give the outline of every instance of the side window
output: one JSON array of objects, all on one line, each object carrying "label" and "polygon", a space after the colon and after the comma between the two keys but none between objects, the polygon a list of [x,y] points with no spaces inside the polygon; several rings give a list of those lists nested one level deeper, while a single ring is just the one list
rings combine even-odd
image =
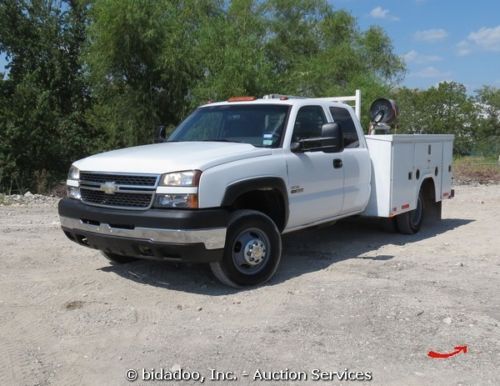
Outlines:
[{"label": "side window", "polygon": [[355,125],[350,114],[348,110],[343,108],[337,107],[330,107],[330,111],[335,122],[339,124],[342,129],[344,137],[344,148],[352,148],[359,147],[359,140]]},{"label": "side window", "polygon": [[319,137],[321,136],[322,126],[326,122],[326,118],[322,106],[305,106],[301,107],[297,114],[292,138],[292,142],[296,142],[301,139]]}]

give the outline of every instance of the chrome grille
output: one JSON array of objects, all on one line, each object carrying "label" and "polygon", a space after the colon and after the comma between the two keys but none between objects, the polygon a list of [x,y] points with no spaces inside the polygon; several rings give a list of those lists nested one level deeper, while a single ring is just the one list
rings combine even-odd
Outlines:
[{"label": "chrome grille", "polygon": [[[91,205],[127,209],[147,209],[151,207],[159,177],[158,175],[141,175],[129,174],[107,173],[80,172],[80,187],[82,202]],[[105,193],[105,187],[113,184],[114,191]]]}]

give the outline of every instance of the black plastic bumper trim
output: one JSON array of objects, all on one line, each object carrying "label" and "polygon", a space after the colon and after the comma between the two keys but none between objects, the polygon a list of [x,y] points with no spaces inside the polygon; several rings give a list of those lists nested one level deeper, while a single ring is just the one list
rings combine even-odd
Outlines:
[{"label": "black plastic bumper trim", "polygon": [[184,210],[176,209],[160,209],[136,210],[111,209],[86,205],[79,201],[73,199],[65,198],[59,201],[58,210],[60,216],[112,224],[129,225],[137,227],[162,228],[169,229],[200,229],[226,227],[229,219],[229,212],[225,209],[221,208],[207,209],[188,209]]}]

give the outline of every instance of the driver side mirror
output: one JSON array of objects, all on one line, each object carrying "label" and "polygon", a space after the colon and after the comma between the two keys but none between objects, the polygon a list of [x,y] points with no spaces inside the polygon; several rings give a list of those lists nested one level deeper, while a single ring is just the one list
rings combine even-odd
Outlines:
[{"label": "driver side mirror", "polygon": [[343,133],[338,123],[335,122],[331,123],[326,123],[321,126],[321,137],[303,138],[296,142],[292,142],[290,146],[290,151],[297,153],[309,151],[320,151],[332,153],[337,152],[342,152],[344,149]]},{"label": "driver side mirror", "polygon": [[339,124],[335,122],[330,122],[332,123],[327,123],[323,124],[322,129],[322,137],[325,138],[325,142],[329,152],[342,152],[344,149],[344,144],[343,133],[341,128]]},{"label": "driver side mirror", "polygon": [[154,139],[154,143],[161,143],[166,141],[166,137],[167,135],[166,130],[166,126],[162,125],[161,125],[156,128],[155,138]]}]

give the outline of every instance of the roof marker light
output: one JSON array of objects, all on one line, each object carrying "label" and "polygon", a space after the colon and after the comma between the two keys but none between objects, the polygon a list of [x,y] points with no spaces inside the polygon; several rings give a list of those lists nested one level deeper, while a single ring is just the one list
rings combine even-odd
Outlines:
[{"label": "roof marker light", "polygon": [[234,96],[236,97],[231,97],[226,101],[229,102],[236,102],[253,101],[257,99],[257,98],[253,96]]}]

